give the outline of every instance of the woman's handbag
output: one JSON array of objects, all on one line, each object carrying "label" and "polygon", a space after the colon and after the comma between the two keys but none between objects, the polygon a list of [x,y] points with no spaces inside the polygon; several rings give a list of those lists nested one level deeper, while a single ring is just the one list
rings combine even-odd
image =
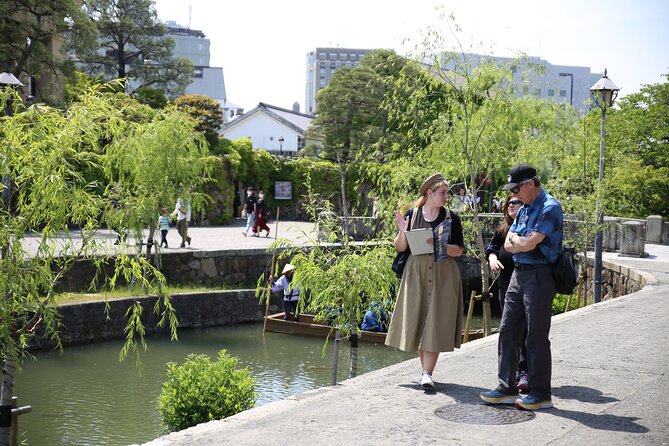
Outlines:
[{"label": "woman's handbag", "polygon": [[411,253],[408,247],[406,251],[398,252],[394,260],[392,265],[392,269],[400,279],[402,277],[403,271],[407,261]]},{"label": "woman's handbag", "polygon": [[[392,269],[400,279],[401,279],[405,265],[411,253],[410,249],[408,248],[404,251],[397,253],[392,265]],[[410,213],[411,217],[411,221],[409,231],[413,225],[413,208]]]}]

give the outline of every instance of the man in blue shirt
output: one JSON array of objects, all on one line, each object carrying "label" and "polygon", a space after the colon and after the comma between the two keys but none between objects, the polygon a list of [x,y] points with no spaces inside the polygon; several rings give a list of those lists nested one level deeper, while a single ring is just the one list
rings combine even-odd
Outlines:
[{"label": "man in blue shirt", "polygon": [[[552,408],[551,395],[551,384],[552,362],[549,337],[552,312],[552,301],[556,294],[551,265],[559,258],[562,246],[563,213],[560,203],[544,190],[534,168],[524,163],[511,168],[507,183],[503,188],[516,194],[525,205],[519,211],[508,233],[504,246],[507,251],[513,254],[515,266],[505,298],[505,304],[499,331],[498,356],[498,376],[499,384],[497,388],[480,394],[481,399],[491,404],[514,404],[518,407],[529,410]],[[516,382],[516,373],[518,349],[516,344],[526,324],[527,328],[526,347],[527,351],[529,394],[521,399]]]}]

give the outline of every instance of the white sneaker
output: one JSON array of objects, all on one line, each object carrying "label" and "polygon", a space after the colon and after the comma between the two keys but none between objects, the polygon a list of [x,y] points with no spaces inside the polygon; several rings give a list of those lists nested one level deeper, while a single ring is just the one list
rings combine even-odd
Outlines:
[{"label": "white sneaker", "polygon": [[434,383],[432,379],[432,376],[426,371],[424,371],[421,378],[420,383],[421,387],[425,389],[434,389]]}]

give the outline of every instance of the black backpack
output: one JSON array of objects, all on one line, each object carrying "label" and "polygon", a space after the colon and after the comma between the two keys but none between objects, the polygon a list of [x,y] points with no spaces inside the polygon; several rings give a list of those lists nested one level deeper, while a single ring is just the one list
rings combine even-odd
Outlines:
[{"label": "black backpack", "polygon": [[567,245],[563,245],[562,251],[556,262],[552,264],[552,270],[556,292],[560,294],[569,295],[573,294],[578,283],[578,277],[575,265],[575,249]]}]

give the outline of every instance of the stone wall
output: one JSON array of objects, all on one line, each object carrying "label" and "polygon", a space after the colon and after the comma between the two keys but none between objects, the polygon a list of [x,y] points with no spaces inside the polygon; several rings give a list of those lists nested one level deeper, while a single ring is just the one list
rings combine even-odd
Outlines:
[{"label": "stone wall", "polygon": [[[645,278],[637,272],[627,267],[604,260],[602,261],[602,273],[601,280],[602,288],[601,301],[607,300],[636,292],[642,289],[646,283]],[[587,272],[588,282],[588,301],[592,302],[594,285],[594,258],[588,258]]]},{"label": "stone wall", "polygon": [[[126,312],[135,302],[139,302],[143,308],[142,318],[148,335],[167,332],[170,327],[158,327],[160,316],[154,314],[153,309],[158,297],[154,295],[105,301],[96,301],[72,304],[64,304],[60,306],[61,324],[59,335],[63,345],[83,344],[123,338],[127,320],[125,316]],[[260,304],[253,289],[242,290],[173,294],[171,301],[177,316],[179,329],[189,329],[263,321],[265,306]],[[52,340],[44,338],[41,332],[30,343],[30,349],[50,349],[56,345]],[[272,296],[270,313],[281,311],[281,296]]]}]

